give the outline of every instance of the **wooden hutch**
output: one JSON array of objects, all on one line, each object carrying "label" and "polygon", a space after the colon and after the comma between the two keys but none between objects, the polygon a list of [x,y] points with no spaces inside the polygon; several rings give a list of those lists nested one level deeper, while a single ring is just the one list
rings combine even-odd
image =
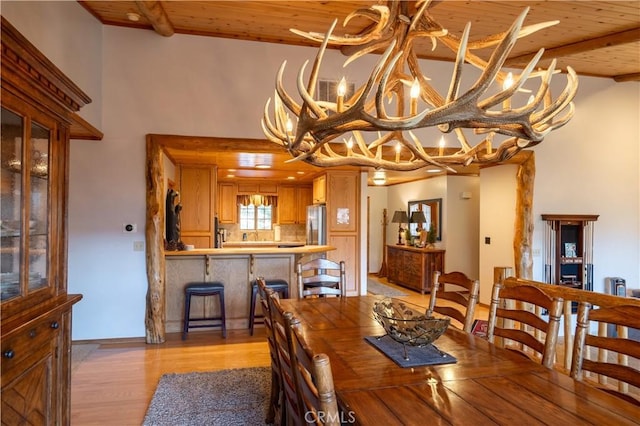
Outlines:
[{"label": "wooden hutch", "polygon": [[593,291],[593,226],[599,215],[547,214],[543,214],[542,219],[546,222],[545,233],[545,282],[589,291]]},{"label": "wooden hutch", "polygon": [[74,113],[91,100],[9,23],[2,17],[1,58],[1,160],[0,164],[1,192],[0,252],[1,322],[1,420],[2,424],[66,425],[70,423],[70,385],[71,307],[83,297],[67,294],[67,211],[69,138],[100,139],[102,134]]}]

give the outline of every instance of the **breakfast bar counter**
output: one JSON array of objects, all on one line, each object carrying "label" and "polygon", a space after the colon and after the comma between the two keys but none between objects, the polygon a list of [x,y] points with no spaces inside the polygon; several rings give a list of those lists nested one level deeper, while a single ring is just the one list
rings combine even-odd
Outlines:
[{"label": "breakfast bar counter", "polygon": [[[225,304],[227,329],[242,329],[248,327],[249,309],[251,294],[251,282],[261,275],[266,279],[284,279],[290,284],[289,292],[291,297],[296,297],[297,291],[295,284],[295,264],[302,256],[315,255],[319,256],[336,248],[325,245],[314,245],[274,247],[263,245],[249,245],[220,248],[200,249],[165,252],[166,270],[165,280],[166,284],[166,313],[165,332],[181,332],[184,309],[184,285],[193,282],[221,282],[225,288]],[[198,298],[193,299],[191,306],[192,317],[219,310],[217,298]]]}]

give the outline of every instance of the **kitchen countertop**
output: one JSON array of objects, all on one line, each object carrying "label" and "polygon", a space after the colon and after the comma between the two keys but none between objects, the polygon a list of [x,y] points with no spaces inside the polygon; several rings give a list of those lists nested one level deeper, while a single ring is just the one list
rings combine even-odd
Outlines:
[{"label": "kitchen countertop", "polygon": [[[275,247],[272,245],[265,247],[256,247],[254,244],[250,247],[209,248],[205,249],[197,249],[181,251],[165,251],[165,256],[181,256],[236,255],[243,255],[278,254],[299,254],[320,253],[335,250],[335,247],[326,245],[307,245],[291,247]],[[255,241],[247,243],[257,243]]]}]

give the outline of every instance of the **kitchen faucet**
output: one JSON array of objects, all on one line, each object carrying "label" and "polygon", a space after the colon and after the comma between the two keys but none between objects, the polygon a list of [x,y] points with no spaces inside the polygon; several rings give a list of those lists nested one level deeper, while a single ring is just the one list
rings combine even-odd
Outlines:
[{"label": "kitchen faucet", "polygon": [[253,239],[254,241],[258,241],[258,231],[254,231],[249,234],[254,237]]}]

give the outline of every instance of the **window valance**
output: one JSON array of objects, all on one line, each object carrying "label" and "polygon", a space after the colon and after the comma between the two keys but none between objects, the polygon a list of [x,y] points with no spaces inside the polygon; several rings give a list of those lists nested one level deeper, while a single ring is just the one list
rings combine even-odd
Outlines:
[{"label": "window valance", "polygon": [[237,203],[244,206],[252,205],[257,206],[277,206],[277,196],[273,195],[263,195],[256,194],[252,195],[237,195]]}]

